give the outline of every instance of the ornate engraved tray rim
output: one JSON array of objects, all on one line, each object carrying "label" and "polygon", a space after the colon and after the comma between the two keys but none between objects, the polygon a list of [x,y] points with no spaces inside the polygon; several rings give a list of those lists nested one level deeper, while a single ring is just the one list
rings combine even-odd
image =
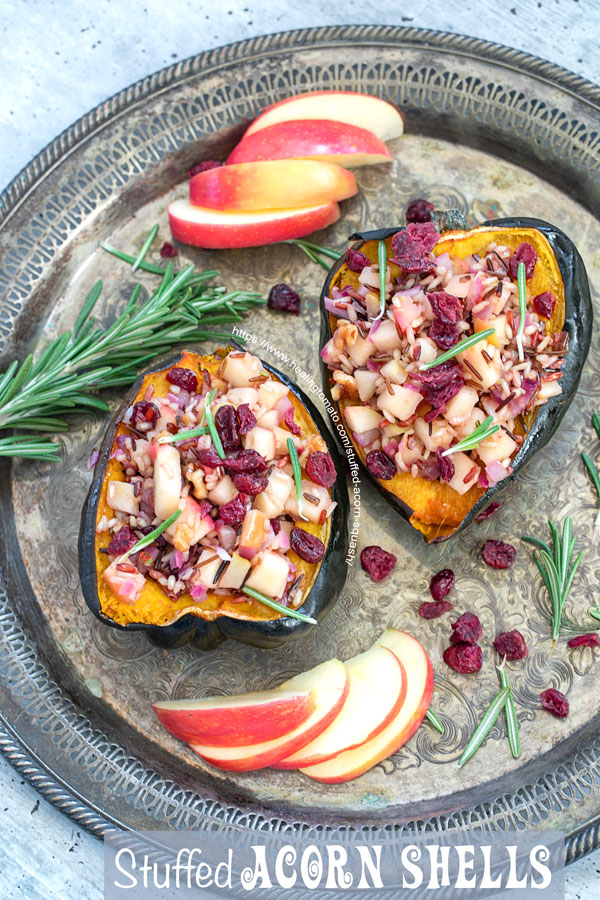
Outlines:
[{"label": "ornate engraved tray rim", "polygon": [[[528,54],[501,45],[459,35],[419,29],[370,25],[315,28],[258,37],[206,52],[170,66],[126,88],[91,111],[55,139],[22,170],[0,195],[0,225],[5,225],[23,201],[66,156],[116,118],[164,90],[196,76],[206,76],[230,64],[297,50],[338,45],[343,42],[369,45],[403,47],[413,46],[490,61],[543,81],[600,111],[600,88],[567,70]],[[122,781],[144,769],[143,763],[129,755],[125,749],[94,729],[61,686],[53,682],[44,664],[39,660],[35,643],[26,635],[9,603],[0,595],[0,625],[7,648],[11,644],[12,656],[4,654],[0,643],[0,670],[25,697],[28,710],[35,712],[37,723],[52,719],[56,728],[65,728],[63,745],[75,753],[85,747],[98,758],[101,740],[105,759],[121,767]],[[519,807],[547,803],[565,786],[568,792],[555,802],[564,807],[582,796],[591,777],[600,782],[600,741],[592,740],[582,749],[571,739],[574,752],[568,765],[561,761],[555,771],[541,773],[530,765],[528,782],[513,793],[491,794],[497,799],[402,826],[422,830],[444,830],[469,827],[490,828],[489,811],[496,804],[502,803],[513,826],[519,827]],[[11,763],[52,803],[100,839],[108,831],[128,827],[97,806],[53,771],[51,764],[38,756],[11,721],[11,709],[0,711],[0,749]],[[262,814],[261,810],[199,797],[195,792],[163,780],[159,774],[145,768],[143,785],[166,810],[171,801],[206,818],[244,828],[278,830],[298,824],[294,819]],[[567,834],[566,861],[571,862],[600,845],[600,811]],[[547,763],[558,755],[554,751],[544,757]]]}]

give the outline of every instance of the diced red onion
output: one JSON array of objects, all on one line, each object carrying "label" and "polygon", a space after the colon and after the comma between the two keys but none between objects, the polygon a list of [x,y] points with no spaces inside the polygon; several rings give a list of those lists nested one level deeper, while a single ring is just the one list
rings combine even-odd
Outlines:
[{"label": "diced red onion", "polygon": [[99,450],[96,448],[94,448],[87,462],[87,466],[88,470],[93,469],[98,461],[99,457]]},{"label": "diced red onion", "polygon": [[491,304],[487,303],[488,304],[476,313],[476,317],[484,321],[488,321],[491,316],[493,312],[493,308]]},{"label": "diced red onion", "polygon": [[203,583],[198,583],[189,587],[189,591],[190,595],[194,601],[198,602],[204,599],[207,592],[207,588]]},{"label": "diced red onion", "polygon": [[220,545],[226,551],[231,551],[235,548],[237,537],[235,529],[231,526],[226,524],[218,518],[215,522],[215,529],[219,538]]},{"label": "diced red onion", "polygon": [[372,323],[367,340],[372,340],[372,337],[380,326],[383,317],[375,319]]},{"label": "diced red onion", "polygon": [[342,309],[336,306],[334,300],[328,297],[325,300],[324,304],[327,311],[337,318],[349,319],[350,317],[347,309]]},{"label": "diced red onion", "polygon": [[379,428],[375,428],[368,431],[360,433],[353,432],[353,436],[357,444],[362,447],[368,446],[370,444],[379,437],[381,433]]},{"label": "diced red onion", "polygon": [[177,550],[171,554],[169,560],[169,564],[171,569],[180,569],[183,564],[183,559],[181,551]]},{"label": "diced red onion", "polygon": [[453,266],[448,250],[444,253],[439,255],[436,259],[436,266],[452,271]]},{"label": "diced red onion", "polygon": [[485,472],[490,488],[508,476],[508,472],[500,462],[495,461],[485,467]]},{"label": "diced red onion", "polygon": [[231,558],[230,554],[221,546],[215,546],[215,552],[223,561],[230,562]]},{"label": "diced red onion", "polygon": [[384,446],[384,450],[390,457],[394,457],[398,449],[398,440],[392,439]]}]

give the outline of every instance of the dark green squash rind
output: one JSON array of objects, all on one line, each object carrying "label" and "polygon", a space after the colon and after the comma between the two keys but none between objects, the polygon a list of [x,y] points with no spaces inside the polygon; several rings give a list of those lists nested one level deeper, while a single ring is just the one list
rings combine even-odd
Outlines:
[{"label": "dark green squash rind", "polygon": [[[158,362],[139,377],[121,404],[104,436],[91,485],[82,512],[78,546],[80,581],[84,598],[91,612],[104,624],[125,631],[144,631],[156,645],[166,649],[173,649],[190,642],[199,649],[212,650],[228,637],[243,643],[262,648],[272,648],[305,634],[316,626],[288,617],[273,621],[256,623],[232,619],[225,616],[210,622],[189,614],[172,624],[162,626],[143,623],[119,624],[105,615],[101,610],[97,587],[95,548],[96,514],[104,476],[113,447],[116,431],[124,413],[134,400],[144,377],[175,365],[181,358],[179,351],[176,355]],[[307,395],[285,375],[261,360],[265,369],[283,382],[307,410],[334,461],[339,476],[332,488],[332,498],[337,504],[331,516],[330,539],[316,579],[301,608],[302,612],[321,621],[334,606],[344,585],[347,571],[348,525],[349,502],[343,475],[342,461],[336,444],[316,407]]]},{"label": "dark green squash rind", "polygon": [[[482,225],[497,228],[535,228],[545,235],[554,251],[564,284],[565,294],[565,321],[563,329],[569,333],[569,351],[566,356],[561,381],[563,394],[552,398],[539,409],[528,435],[513,461],[513,474],[486,491],[451,535],[442,536],[431,543],[444,541],[465,529],[473,520],[530,461],[536,453],[546,445],[556,431],[575,395],[590,347],[593,329],[593,310],[588,279],[583,261],[573,242],[557,227],[537,218],[516,217],[485,221]],[[329,296],[329,286],[345,260],[345,253],[333,265],[325,280],[320,301],[321,327],[320,343],[321,349],[331,337],[329,316],[324,304],[325,297]],[[389,492],[383,483],[372,475],[359,457],[359,464],[366,477],[393,508],[408,520],[413,511],[397,497]],[[405,226],[398,226],[356,233],[350,236],[351,241],[385,240]],[[321,367],[325,393],[332,404],[337,408],[337,402],[331,398],[331,381],[329,369],[321,358]]]}]

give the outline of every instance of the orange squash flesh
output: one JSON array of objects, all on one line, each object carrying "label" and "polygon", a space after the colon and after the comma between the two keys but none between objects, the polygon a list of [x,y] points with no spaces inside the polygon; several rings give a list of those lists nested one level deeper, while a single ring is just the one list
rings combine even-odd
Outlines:
[{"label": "orange squash flesh", "polygon": [[[544,234],[533,228],[520,227],[499,229],[492,226],[479,226],[467,232],[449,230],[441,236],[433,251],[437,257],[448,251],[451,257],[465,258],[473,254],[484,255],[487,247],[492,242],[509,247],[513,252],[522,242],[528,242],[536,249],[538,259],[533,276],[527,282],[529,298],[550,290],[557,300],[553,314],[546,326],[546,333],[561,331],[565,321],[565,296],[563,279],[553,250]],[[381,482],[382,486],[396,497],[412,511],[409,521],[414,528],[422,532],[428,542],[451,535],[484,493],[485,489],[475,485],[461,496],[447,484],[439,481],[431,481],[408,473],[397,473],[390,481]],[[358,273],[352,271],[345,265],[341,265],[331,282],[330,289],[337,286],[340,290],[349,285],[357,289],[360,285]],[[355,245],[375,265],[378,260],[378,241],[372,240]],[[359,401],[343,398],[338,402],[342,413],[348,405],[361,405]],[[537,412],[536,408],[523,417],[528,430]],[[401,267],[390,264],[392,280],[402,274]],[[364,463],[367,452],[353,441],[356,452]],[[338,320],[330,314],[329,319],[331,334],[335,331]],[[391,236],[386,239],[389,260],[392,256]],[[523,434],[524,430],[517,424],[516,432]]]},{"label": "orange squash flesh", "polygon": [[[107,554],[101,551],[110,543],[110,533],[104,532],[95,537],[95,550],[97,581],[101,613],[118,624],[141,623],[151,625],[168,625],[189,614],[208,621],[224,616],[244,621],[263,622],[279,619],[282,615],[256,600],[235,593],[218,595],[209,591],[204,601],[195,602],[187,592],[176,600],[170,599],[155,580],[147,578],[141,595],[134,605],[127,604],[112,591],[102,576],[109,563]],[[201,370],[206,369],[211,374],[213,387],[219,384],[218,374],[223,356],[216,355],[201,357],[186,351],[176,365],[193,370],[202,379]],[[110,520],[114,514],[106,500],[109,481],[125,481],[124,472],[120,461],[110,459],[104,477],[97,509],[96,525],[105,515]],[[171,388],[165,377],[169,368],[146,376],[131,403],[141,400],[150,384],[154,387],[154,398],[165,398]],[[299,575],[304,571],[303,596],[307,595],[315,581],[321,564],[307,563],[290,550],[285,554],[296,567]],[[294,407],[296,423],[301,427],[304,438],[319,433],[312,419],[299,399],[290,391],[288,396]],[[329,517],[323,525],[303,521],[302,528],[318,537],[327,548],[330,536],[331,521]],[[116,436],[131,434],[124,424],[118,424],[112,453],[117,449]],[[278,380],[272,373],[271,379]]]}]

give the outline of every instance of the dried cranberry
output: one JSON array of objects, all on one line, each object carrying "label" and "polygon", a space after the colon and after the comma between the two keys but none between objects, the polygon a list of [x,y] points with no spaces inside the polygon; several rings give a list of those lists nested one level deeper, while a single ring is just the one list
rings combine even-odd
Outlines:
[{"label": "dried cranberry", "polygon": [[170,383],[190,392],[196,392],[198,385],[198,378],[195,372],[186,368],[177,366],[170,369],[166,375],[166,380]]},{"label": "dried cranberry", "polygon": [[441,350],[447,350],[454,346],[458,343],[460,336],[459,332],[455,325],[443,321],[439,318],[435,318],[432,322],[429,329],[428,335],[436,344]]},{"label": "dried cranberry", "polygon": [[546,291],[535,296],[533,300],[533,306],[535,310],[539,315],[549,319],[552,316],[557,300],[554,294],[550,291]]},{"label": "dried cranberry", "polygon": [[291,549],[302,559],[310,563],[315,563],[321,560],[325,554],[325,546],[317,537],[302,529],[295,527],[291,531],[290,541]]},{"label": "dried cranberry", "polygon": [[232,526],[240,524],[244,519],[246,512],[246,496],[242,493],[238,493],[232,500],[220,507],[219,512],[219,518],[226,524]]},{"label": "dried cranberry", "polygon": [[346,262],[349,269],[354,272],[360,273],[365,266],[370,265],[370,260],[364,253],[351,247],[349,247],[346,254]]},{"label": "dried cranberry", "polygon": [[333,459],[329,453],[319,451],[315,451],[309,455],[305,466],[306,472],[311,481],[321,486],[328,488],[332,486],[336,479],[337,475]]},{"label": "dried cranberry", "polygon": [[233,481],[236,488],[243,493],[251,496],[255,496],[264,491],[268,484],[268,480],[265,476],[261,475],[245,473],[238,473],[233,476]]},{"label": "dried cranberry", "polygon": [[460,391],[465,384],[460,364],[454,358],[445,362],[433,367],[429,370],[410,373],[411,377],[422,385],[421,392],[434,409],[444,413],[445,405]]},{"label": "dried cranberry", "polygon": [[569,711],[569,704],[565,694],[555,689],[551,688],[544,691],[540,694],[540,699],[542,707],[553,715],[560,718],[567,718]]},{"label": "dried cranberry", "polygon": [[452,569],[443,569],[432,577],[430,581],[430,591],[434,601],[441,601],[448,595],[454,585],[455,577]]},{"label": "dried cranberry", "polygon": [[576,648],[581,646],[592,647],[592,648],[600,646],[600,640],[597,633],[589,633],[580,635],[571,639],[566,643],[569,648]]},{"label": "dried cranberry", "polygon": [[397,474],[397,468],[395,463],[383,450],[373,450],[368,453],[366,457],[366,465],[369,471],[376,477],[383,480],[390,480]]},{"label": "dried cranberry", "polygon": [[132,412],[130,419],[130,423],[134,428],[141,424],[150,423],[151,429],[155,426],[160,414],[159,408],[152,402],[142,400],[137,402],[133,405]]},{"label": "dried cranberry", "polygon": [[388,576],[396,565],[397,559],[395,555],[384,550],[380,547],[376,545],[366,546],[361,552],[360,561],[362,566],[374,582],[379,582]]},{"label": "dried cranberry", "polygon": [[392,249],[395,255],[394,262],[402,267],[406,273],[419,273],[431,270],[434,264],[428,255],[439,240],[439,235],[430,221],[426,223],[409,223],[405,229],[398,232],[392,236],[391,243]]},{"label": "dried cranberry", "polygon": [[138,538],[129,526],[124,525],[117,532],[113,534],[107,548],[108,552],[111,556],[119,556],[129,551],[137,542]]},{"label": "dried cranberry", "polygon": [[450,639],[452,643],[458,644],[459,643],[474,644],[481,638],[483,631],[479,618],[473,612],[464,612],[456,621],[451,624],[452,634]]},{"label": "dried cranberry", "polygon": [[209,448],[207,449],[202,449],[198,451],[198,456],[200,464],[209,468],[216,468],[224,464],[224,460],[221,459],[213,448]]},{"label": "dried cranberry", "polygon": [[299,314],[300,310],[301,298],[291,287],[284,283],[278,283],[273,286],[269,292],[267,304],[268,308],[272,310],[291,313],[295,315]]},{"label": "dried cranberry", "polygon": [[501,656],[506,656],[506,660],[513,661],[528,657],[529,651],[525,641],[521,633],[517,629],[512,631],[500,633],[493,642],[494,647]]},{"label": "dried cranberry", "polygon": [[266,470],[267,466],[266,460],[256,451],[252,449],[246,449],[241,451],[235,456],[229,456],[222,462],[226,467],[236,473],[244,473],[255,474]]},{"label": "dried cranberry", "polygon": [[458,643],[460,644],[453,644],[446,649],[443,654],[444,662],[452,669],[462,674],[473,674],[478,672],[482,666],[482,651],[480,646],[477,644]]},{"label": "dried cranberry", "polygon": [[475,522],[481,522],[487,519],[500,509],[502,504],[497,501],[493,501],[495,502],[490,503],[487,508],[480,512],[475,518]]},{"label": "dried cranberry", "polygon": [[492,540],[487,540],[483,546],[482,553],[484,561],[491,567],[495,569],[507,569],[511,567],[516,558],[516,549],[511,545],[502,541]]},{"label": "dried cranberry", "polygon": [[423,223],[430,222],[432,218],[430,213],[435,209],[434,204],[422,198],[416,198],[410,202],[406,210],[406,219],[408,223]]},{"label": "dried cranberry", "polygon": [[435,602],[428,601],[421,604],[418,610],[418,614],[425,619],[434,619],[453,609],[453,604],[450,602],[445,600],[433,601]]},{"label": "dried cranberry", "polygon": [[445,449],[438,447],[436,455],[439,472],[439,476],[442,481],[449,483],[455,475],[455,467],[450,455],[445,457],[443,454]]},{"label": "dried cranberry", "polygon": [[301,435],[301,428],[295,421],[294,414],[295,416],[295,411],[293,407],[291,407],[286,410],[284,417],[284,422],[292,434],[297,435]]},{"label": "dried cranberry", "polygon": [[463,302],[457,297],[444,291],[434,291],[426,294],[435,315],[445,322],[451,324],[455,324],[462,318],[463,308]]},{"label": "dried cranberry", "polygon": [[218,167],[225,165],[223,162],[214,160],[207,160],[197,164],[191,168],[188,172],[188,177],[192,177],[202,172]]},{"label": "dried cranberry", "polygon": [[244,435],[250,431],[257,423],[257,421],[248,404],[241,404],[237,410],[237,416],[239,428],[239,434]]},{"label": "dried cranberry", "polygon": [[281,529],[281,524],[278,519],[270,519],[270,524],[274,534],[276,535],[280,533]]},{"label": "dried cranberry", "polygon": [[509,271],[512,278],[516,280],[518,272],[518,266],[521,261],[525,264],[526,279],[531,278],[534,272],[537,260],[537,253],[533,246],[527,242],[523,242],[517,248],[511,256],[509,260]]},{"label": "dried cranberry", "polygon": [[176,248],[169,242],[165,241],[159,251],[162,258],[173,258],[177,256],[178,252]]},{"label": "dried cranberry", "polygon": [[228,403],[219,407],[216,412],[214,419],[215,425],[221,439],[222,444],[225,451],[240,449],[241,443],[237,425],[236,409]]}]

